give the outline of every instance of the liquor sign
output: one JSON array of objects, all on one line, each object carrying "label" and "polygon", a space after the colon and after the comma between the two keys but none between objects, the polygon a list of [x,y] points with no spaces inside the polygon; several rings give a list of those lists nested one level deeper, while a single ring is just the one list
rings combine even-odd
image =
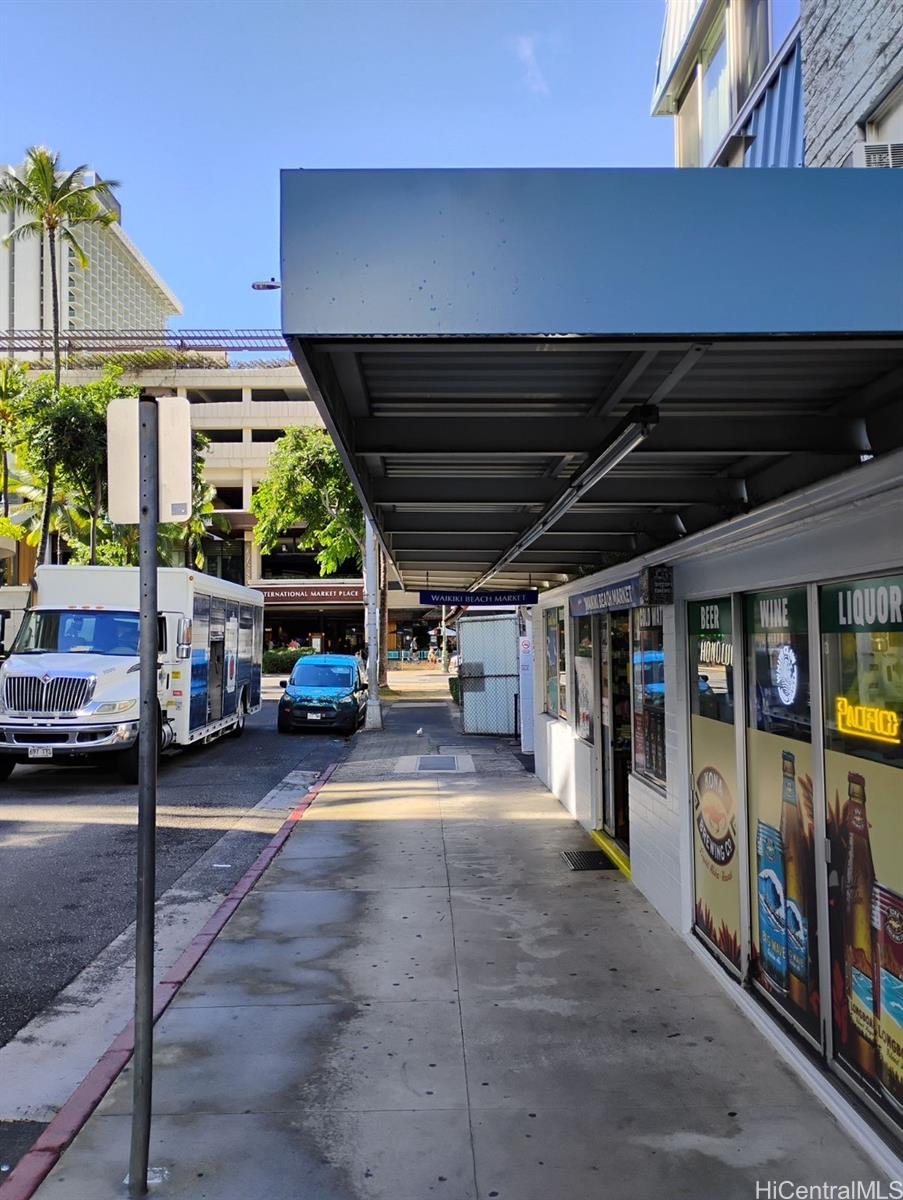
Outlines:
[{"label": "liquor sign", "polygon": [[824,681],[826,828],[830,850],[828,878],[828,913],[833,987],[832,1008],[835,1054],[844,1067],[897,1121],[903,1124],[903,749],[900,732],[903,715],[903,575],[837,583],[820,589],[822,671]]},{"label": "liquor sign", "polygon": [[538,601],[538,594],[537,590],[484,592],[476,592],[457,590],[423,590],[419,592],[420,604],[428,606],[487,607],[534,606]]},{"label": "liquor sign", "polygon": [[692,789],[694,854],[694,925],[698,935],[739,973],[742,966],[740,875],[738,855],[738,800],[732,659],[732,611],[730,597],[690,603],[687,608],[690,653]]},{"label": "liquor sign", "polygon": [[335,584],[311,583],[273,584],[261,585],[254,588],[262,593],[266,606],[281,605],[302,605],[306,604],[320,606],[331,604],[364,604],[364,591],[362,583]]}]

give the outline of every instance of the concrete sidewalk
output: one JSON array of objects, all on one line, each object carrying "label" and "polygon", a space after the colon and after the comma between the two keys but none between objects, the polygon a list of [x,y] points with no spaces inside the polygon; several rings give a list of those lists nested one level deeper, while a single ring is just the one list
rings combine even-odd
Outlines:
[{"label": "concrete sidewalk", "polygon": [[[349,758],[324,788],[256,889],[244,901],[157,1026],[152,1165],[167,1175],[150,1193],[171,1200],[478,1200],[644,1200],[657,1196],[755,1200],[757,1181],[834,1182],[875,1179],[878,1173],[638,893],[617,871],[571,873],[558,851],[593,846],[547,791],[521,767],[506,740],[461,737],[452,705],[435,701],[392,705],[384,732],[358,735]],[[110,1200],[124,1196],[132,1078],[127,1068],[37,1194],[43,1200]],[[453,753],[472,770],[449,774],[400,773],[398,759],[437,751]]]}]

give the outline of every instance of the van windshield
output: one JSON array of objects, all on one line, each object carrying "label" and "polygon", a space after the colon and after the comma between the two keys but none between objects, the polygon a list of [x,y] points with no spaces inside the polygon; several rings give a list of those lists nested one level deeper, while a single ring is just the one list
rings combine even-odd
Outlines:
[{"label": "van windshield", "polygon": [[137,613],[121,611],[32,610],[27,612],[12,649],[12,654],[43,653],[87,653],[107,655],[138,656],[139,620]]},{"label": "van windshield", "polygon": [[297,663],[292,673],[291,680],[292,684],[296,686],[343,688],[351,689],[353,685],[353,676],[351,668],[342,664],[331,665],[324,663],[306,663],[302,662]]}]

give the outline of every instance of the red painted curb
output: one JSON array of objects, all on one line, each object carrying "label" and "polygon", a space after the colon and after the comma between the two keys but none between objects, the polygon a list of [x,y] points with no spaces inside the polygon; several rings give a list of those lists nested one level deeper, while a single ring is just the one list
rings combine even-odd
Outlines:
[{"label": "red painted curb", "polygon": [[[31,1148],[23,1157],[0,1188],[0,1200],[29,1200],[74,1139],[132,1056],[134,1042],[133,1025],[131,1020],[115,1039],[68,1099]],[[322,773],[267,845],[155,988],[153,999],[154,1022],[163,1013],[224,927],[287,841],[293,829],[337,768],[338,763],[331,763]]]}]

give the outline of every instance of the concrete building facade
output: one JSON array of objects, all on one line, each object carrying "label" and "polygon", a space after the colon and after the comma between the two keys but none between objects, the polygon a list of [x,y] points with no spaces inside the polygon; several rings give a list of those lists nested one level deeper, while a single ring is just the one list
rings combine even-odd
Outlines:
[{"label": "concrete building facade", "polygon": [[805,0],[801,25],[805,104],[806,167],[866,166],[903,166],[903,0],[866,0],[838,3],[834,0]]},{"label": "concrete building facade", "polygon": [[[299,529],[287,528],[272,551],[263,555],[253,539],[254,517],[250,510],[252,497],[266,474],[275,443],[289,427],[319,427],[323,424],[296,366],[291,362],[252,366],[227,366],[209,366],[145,369],[122,376],[124,382],[138,386],[169,389],[190,401],[192,426],[209,438],[204,477],[216,492],[215,506],[229,525],[229,532],[211,536],[206,545],[206,572],[263,591],[265,599],[265,641],[276,643],[296,638],[302,643],[333,650],[346,643],[355,648],[364,643],[363,580],[356,563],[350,562],[334,576],[321,578],[314,552],[298,545]],[[405,593],[393,577],[388,587],[388,649],[394,653],[406,649],[415,626],[423,626],[418,595]],[[97,378],[98,369],[66,369],[62,382],[81,384]]]},{"label": "concrete building facade", "polygon": [[[121,207],[113,197],[104,203],[117,214],[117,222],[105,228],[84,227],[79,238],[91,264],[86,271],[79,266],[70,247],[60,247],[58,256],[60,316],[60,331],[94,329],[164,329],[170,317],[183,313],[179,300],[120,227]],[[46,241],[35,237],[13,243],[8,249],[0,243],[0,329],[11,332],[52,330],[52,298],[49,257]],[[4,237],[16,224],[14,213],[2,217]],[[0,166],[0,173],[15,173],[16,167]],[[88,171],[85,181],[92,182],[98,177]]]}]

